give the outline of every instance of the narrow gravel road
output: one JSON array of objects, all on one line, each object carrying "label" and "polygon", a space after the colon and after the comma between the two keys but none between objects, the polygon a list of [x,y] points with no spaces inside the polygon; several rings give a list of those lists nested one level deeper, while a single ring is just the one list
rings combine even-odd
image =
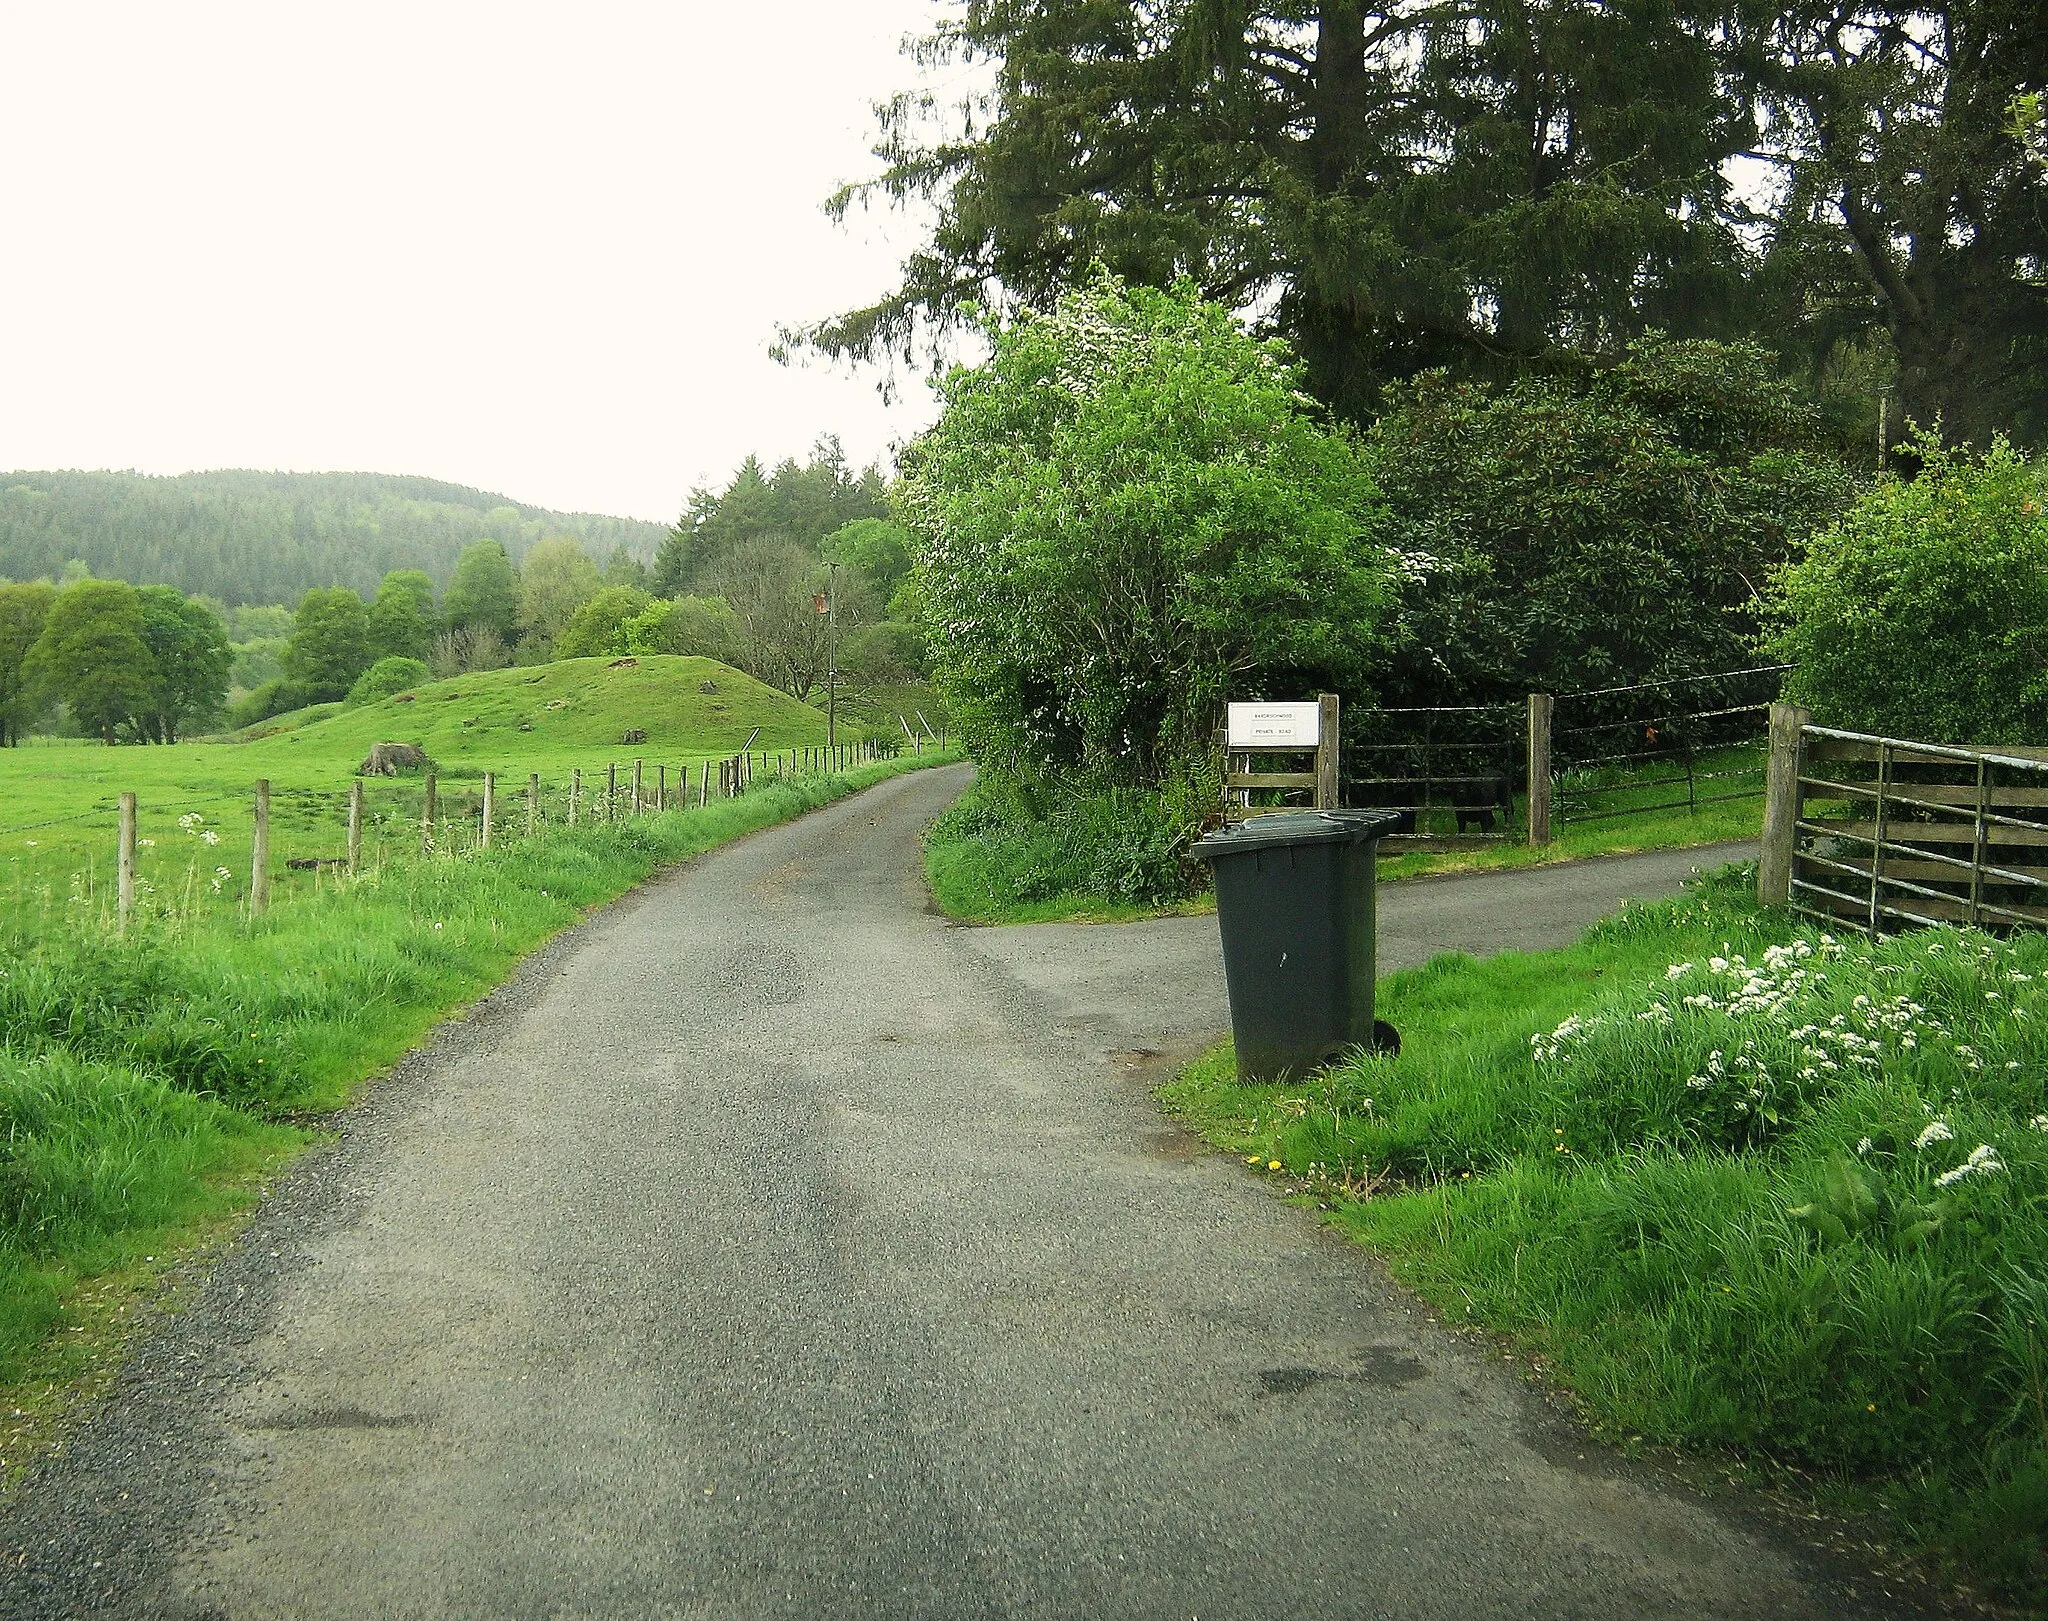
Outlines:
[{"label": "narrow gravel road", "polygon": [[[1000,931],[953,927],[926,906],[917,835],[964,780],[952,770],[914,774],[703,859],[570,935],[352,1113],[343,1141],[289,1176],[191,1306],[151,1338],[106,1406],[0,1518],[9,1614],[219,1617],[1197,1617],[1778,1617],[1881,1612],[1787,1542],[1601,1454],[1526,1395],[1518,1379],[1426,1320],[1371,1260],[1160,1119],[1147,1093],[1159,1063],[1227,1022],[1212,920]],[[1385,961],[1562,939],[1627,896],[1666,893],[1698,858],[1658,856],[1519,875],[1392,885],[1381,902]]]}]

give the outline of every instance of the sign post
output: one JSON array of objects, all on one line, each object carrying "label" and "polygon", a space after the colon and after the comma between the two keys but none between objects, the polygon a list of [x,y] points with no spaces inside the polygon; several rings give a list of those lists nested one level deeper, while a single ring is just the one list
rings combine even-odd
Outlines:
[{"label": "sign post", "polygon": [[[1253,789],[1309,790],[1312,804],[1263,808],[1333,810],[1339,804],[1339,697],[1326,693],[1312,701],[1266,702],[1233,702],[1228,705],[1225,733],[1225,816],[1251,812],[1250,796]],[[1314,755],[1313,771],[1253,772],[1254,756],[1275,754]]]}]

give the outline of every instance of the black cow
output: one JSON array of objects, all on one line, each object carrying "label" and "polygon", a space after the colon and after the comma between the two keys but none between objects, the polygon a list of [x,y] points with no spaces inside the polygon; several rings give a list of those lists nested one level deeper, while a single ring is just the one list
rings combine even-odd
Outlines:
[{"label": "black cow", "polygon": [[1493,774],[1459,782],[1454,785],[1453,800],[1458,830],[1461,835],[1467,831],[1468,822],[1476,822],[1484,833],[1490,834],[1494,831],[1496,809],[1506,816],[1512,813],[1512,785],[1506,774]]}]

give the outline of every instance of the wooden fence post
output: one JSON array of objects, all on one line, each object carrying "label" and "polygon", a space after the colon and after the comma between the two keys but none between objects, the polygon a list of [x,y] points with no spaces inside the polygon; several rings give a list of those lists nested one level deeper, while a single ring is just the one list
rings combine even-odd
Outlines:
[{"label": "wooden fence post", "polygon": [[134,908],[137,841],[137,794],[123,791],[119,798],[118,881],[117,892],[117,929],[124,936]]},{"label": "wooden fence post", "polygon": [[536,772],[529,775],[526,797],[526,833],[530,838],[537,831],[540,795],[540,775]]},{"label": "wooden fence post", "polygon": [[1319,741],[1316,754],[1314,804],[1320,811],[1340,808],[1340,697],[1333,693],[1318,694],[1319,720]]},{"label": "wooden fence post", "polygon": [[658,766],[657,794],[656,807],[657,812],[665,812],[668,808],[668,767],[665,763]]},{"label": "wooden fence post", "polygon": [[1798,781],[1803,774],[1803,729],[1811,720],[1810,711],[1798,705],[1773,703],[1769,712],[1769,754],[1766,768],[1765,801],[1758,873],[1758,898],[1766,906],[1783,906],[1789,903],[1797,827],[1804,797]]},{"label": "wooden fence post", "polygon": [[484,775],[484,781],[481,818],[481,847],[487,849],[491,846],[495,809],[495,773],[487,770]]},{"label": "wooden fence post", "polygon": [[267,909],[269,894],[269,852],[270,784],[267,779],[258,779],[255,784],[254,828],[252,846],[252,867],[249,900],[251,918],[263,915]]},{"label": "wooden fence post", "polygon": [[605,795],[605,819],[608,823],[616,821],[617,762],[608,762]]},{"label": "wooden fence post", "polygon": [[567,825],[572,828],[577,825],[580,805],[582,774],[580,767],[572,769],[567,814]]},{"label": "wooden fence post", "polygon": [[364,806],[364,786],[360,778],[351,781],[348,815],[347,840],[347,869],[352,876],[359,872]]},{"label": "wooden fence post", "polygon": [[637,817],[643,813],[643,795],[644,763],[642,759],[636,758],[633,763],[631,790],[631,814]]},{"label": "wooden fence post", "polygon": [[428,773],[424,778],[423,808],[421,828],[422,854],[429,854],[433,852],[438,808],[437,779],[436,774]]},{"label": "wooden fence post", "polygon": [[[711,762],[707,759],[702,764],[700,775],[699,810],[703,809],[708,802],[708,797]],[[687,795],[687,781],[685,787],[685,798]]]},{"label": "wooden fence post", "polygon": [[1528,695],[1527,778],[1527,836],[1530,847],[1541,847],[1551,842],[1552,778],[1551,751],[1551,731],[1554,700],[1550,694],[1533,693]]}]

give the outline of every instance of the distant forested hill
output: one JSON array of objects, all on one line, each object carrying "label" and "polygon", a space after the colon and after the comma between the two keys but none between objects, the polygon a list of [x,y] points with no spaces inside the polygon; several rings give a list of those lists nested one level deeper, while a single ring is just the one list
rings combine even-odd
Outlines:
[{"label": "distant forested hill", "polygon": [[511,502],[502,496],[421,477],[355,473],[295,474],[218,470],[166,478],[119,472],[0,472],[0,579],[58,578],[71,560],[82,560],[94,574],[212,595],[228,603],[294,603],[309,587],[348,586],[370,596],[385,573],[395,568],[422,567],[444,587],[464,544],[486,536],[499,539],[516,560],[536,541],[552,535],[575,535],[600,562],[618,545],[649,561],[667,531],[659,524],[615,517],[557,513]]}]

